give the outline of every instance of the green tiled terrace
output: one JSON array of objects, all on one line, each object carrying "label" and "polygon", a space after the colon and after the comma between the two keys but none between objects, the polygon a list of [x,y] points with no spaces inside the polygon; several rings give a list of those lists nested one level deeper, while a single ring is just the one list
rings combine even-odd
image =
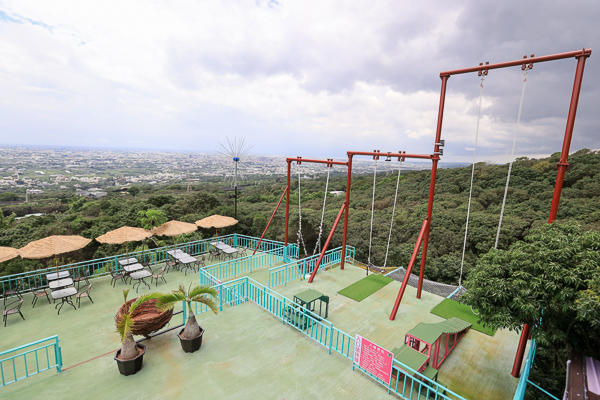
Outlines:
[{"label": "green tiled terrace", "polygon": [[[327,349],[279,320],[259,306],[250,302],[231,307],[227,306],[218,316],[208,313],[199,314],[198,320],[206,331],[201,351],[189,355],[182,351],[174,331],[156,337],[144,342],[147,347],[143,369],[135,375],[126,377],[119,375],[113,355],[120,345],[113,318],[122,301],[122,288],[131,287],[119,281],[114,289],[110,284],[110,277],[92,279],[94,304],[83,298],[81,308],[76,311],[66,305],[58,316],[56,310],[43,299],[31,310],[31,294],[25,296],[24,320],[12,315],[6,328],[1,328],[1,351],[57,334],[61,342],[64,366],[63,373],[58,374],[52,370],[0,388],[0,397],[8,399],[118,398],[224,398],[323,399],[346,398],[350,399],[391,398],[385,388],[352,368],[349,360],[333,351],[329,356]],[[404,334],[420,322],[436,322],[444,320],[428,312],[443,299],[424,291],[421,301],[415,298],[415,290],[409,286],[395,321],[388,321],[389,314],[400,286],[400,282],[393,282],[359,303],[338,294],[339,290],[362,278],[365,271],[348,264],[344,271],[337,268],[319,274],[312,285],[302,279],[272,288],[288,298],[310,287],[330,296],[329,320],[338,328],[351,335],[359,334],[388,349],[399,347],[403,342]],[[440,368],[438,380],[467,399],[511,399],[518,381],[509,375],[518,335],[500,329],[493,338],[471,329]],[[158,290],[165,292],[183,284],[198,283],[198,275],[173,271],[166,275],[168,284],[159,283]],[[278,263],[236,276],[247,276],[268,286],[268,270]],[[182,323],[180,314],[173,317],[171,326]],[[150,291],[142,286],[140,293]]]}]

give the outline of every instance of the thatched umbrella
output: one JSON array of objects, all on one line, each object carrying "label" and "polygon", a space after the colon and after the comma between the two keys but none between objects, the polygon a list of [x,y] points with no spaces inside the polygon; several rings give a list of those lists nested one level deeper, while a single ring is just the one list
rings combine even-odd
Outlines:
[{"label": "thatched umbrella", "polygon": [[134,227],[125,226],[106,233],[96,238],[97,241],[101,243],[112,244],[121,244],[125,242],[126,246],[127,260],[128,258],[128,241],[138,241],[143,240],[153,235],[152,231],[147,230],[142,228],[138,228]]},{"label": "thatched umbrella", "polygon": [[[194,224],[178,221],[172,220],[154,228],[152,231],[156,236],[163,236],[163,235],[172,237],[187,233],[191,233],[197,230],[197,226]],[[176,249],[176,241],[174,237],[174,249]]]},{"label": "thatched umbrella", "polygon": [[58,270],[57,255],[66,253],[81,249],[91,242],[91,240],[77,235],[72,235],[68,236],[64,235],[54,235],[32,242],[31,242],[19,250],[21,257],[29,259],[41,259],[53,256],[55,257],[55,261],[57,273],[58,275]]},{"label": "thatched umbrella", "polygon": [[14,258],[18,256],[20,252],[16,249],[8,247],[0,247],[0,262],[3,262]]},{"label": "thatched umbrella", "polygon": [[232,226],[238,223],[238,220],[230,217],[215,214],[211,216],[195,222],[197,226],[204,228],[210,228],[214,227],[216,230],[216,236],[218,241],[218,228],[223,228],[227,227]]}]

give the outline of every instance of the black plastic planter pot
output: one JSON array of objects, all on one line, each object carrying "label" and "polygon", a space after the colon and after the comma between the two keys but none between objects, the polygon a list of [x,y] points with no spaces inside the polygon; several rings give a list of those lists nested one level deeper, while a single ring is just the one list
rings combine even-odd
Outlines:
[{"label": "black plastic planter pot", "polygon": [[137,344],[138,348],[142,349],[142,353],[133,359],[129,360],[124,360],[118,359],[121,351],[120,348],[116,353],[114,358],[117,362],[119,371],[122,375],[131,375],[136,373],[142,369],[143,358],[146,349],[144,345]]},{"label": "black plastic planter pot", "polygon": [[202,343],[202,339],[204,331],[200,326],[200,335],[193,339],[189,339],[182,337],[183,332],[185,328],[181,330],[178,334],[182,348],[186,352],[191,353],[196,351],[200,349]]}]

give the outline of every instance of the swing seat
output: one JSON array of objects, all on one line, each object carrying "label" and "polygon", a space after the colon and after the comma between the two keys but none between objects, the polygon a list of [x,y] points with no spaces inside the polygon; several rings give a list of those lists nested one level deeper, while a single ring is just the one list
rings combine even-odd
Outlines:
[{"label": "swing seat", "polygon": [[372,264],[367,265],[367,267],[368,269],[376,272],[383,273],[388,272],[383,268],[379,267]]}]

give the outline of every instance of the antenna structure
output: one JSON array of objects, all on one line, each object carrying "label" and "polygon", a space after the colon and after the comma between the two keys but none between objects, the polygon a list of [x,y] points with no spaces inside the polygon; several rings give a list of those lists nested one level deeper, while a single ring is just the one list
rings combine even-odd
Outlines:
[{"label": "antenna structure", "polygon": [[235,135],[232,141],[227,137],[225,137],[226,143],[224,144],[219,142],[220,147],[217,152],[233,161],[233,183],[235,203],[235,217],[237,220],[237,208],[238,186],[238,181],[239,163],[243,157],[249,154],[250,150],[255,146],[247,144],[244,137],[238,139]]}]

